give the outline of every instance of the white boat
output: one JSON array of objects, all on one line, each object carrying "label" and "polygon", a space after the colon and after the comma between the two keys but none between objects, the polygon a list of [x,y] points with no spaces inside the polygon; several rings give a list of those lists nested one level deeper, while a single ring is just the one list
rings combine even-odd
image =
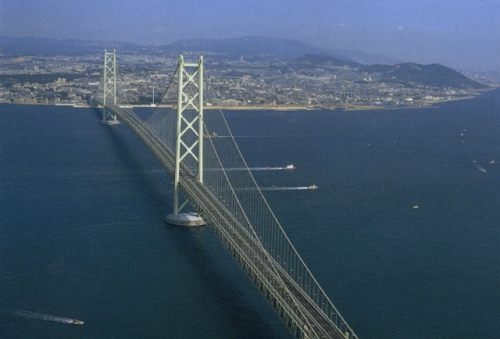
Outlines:
[{"label": "white boat", "polygon": [[285,169],[295,169],[296,168],[293,164],[289,164],[285,166]]}]

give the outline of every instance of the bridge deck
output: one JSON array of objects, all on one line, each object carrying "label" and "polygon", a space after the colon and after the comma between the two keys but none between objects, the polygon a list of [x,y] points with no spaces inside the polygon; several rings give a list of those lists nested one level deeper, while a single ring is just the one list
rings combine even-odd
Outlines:
[{"label": "bridge deck", "polygon": [[[296,336],[303,338],[322,338],[345,339],[346,337],[336,325],[282,268],[269,254],[256,236],[248,231],[241,223],[207,187],[197,180],[191,171],[181,164],[180,189],[192,206],[196,208],[203,218],[215,231],[221,240],[261,292],[270,302],[287,325]],[[107,105],[106,108],[118,116],[140,138],[156,157],[169,175],[174,176],[175,152],[168,145],[139,118],[133,113],[112,105]]]}]

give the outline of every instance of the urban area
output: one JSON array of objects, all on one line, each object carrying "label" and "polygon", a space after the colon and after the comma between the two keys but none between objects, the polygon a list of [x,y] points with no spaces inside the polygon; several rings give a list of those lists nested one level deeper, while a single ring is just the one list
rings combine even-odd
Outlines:
[{"label": "urban area", "polygon": [[[346,65],[339,66],[327,65],[302,65],[270,58],[257,60],[243,56],[230,60],[209,53],[204,55],[206,76],[205,81],[205,105],[209,107],[288,109],[300,108],[305,109],[359,109],[427,106],[440,101],[460,99],[473,96],[476,90],[443,86],[431,86],[418,83],[405,83],[385,81],[376,73],[361,72],[357,67]],[[90,97],[102,92],[103,53],[80,56],[53,56],[5,57],[0,54],[0,103],[87,106]],[[145,54],[137,53],[121,54],[117,53],[117,96],[119,105],[168,105],[176,99],[176,89],[169,87],[178,62],[178,54],[168,53]],[[500,82],[500,77],[477,73],[464,74],[489,88]],[[184,56],[186,60],[197,61],[197,54],[191,53]]]}]

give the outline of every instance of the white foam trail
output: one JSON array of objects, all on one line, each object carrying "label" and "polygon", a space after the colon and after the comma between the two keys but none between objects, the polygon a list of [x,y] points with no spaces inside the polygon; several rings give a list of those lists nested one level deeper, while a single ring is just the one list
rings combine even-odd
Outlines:
[{"label": "white foam trail", "polygon": [[16,310],[12,312],[14,313],[13,314],[23,317],[32,319],[36,319],[40,320],[57,322],[71,324],[83,324],[83,322],[75,319],[61,317],[33,312],[26,311],[20,310]]},{"label": "white foam trail", "polygon": [[486,173],[487,172],[486,169],[479,164],[477,163],[475,163],[475,167],[482,172]]},{"label": "white foam trail", "polygon": [[248,169],[254,171],[271,170],[285,170],[290,169],[292,168],[280,167],[253,167]]},{"label": "white foam trail", "polygon": [[278,191],[295,190],[304,190],[313,189],[310,187],[305,186],[301,187],[263,187],[259,188],[262,190],[273,191]]},{"label": "white foam trail", "polygon": [[[291,170],[296,168],[294,167],[249,167],[248,169],[251,171],[264,171],[283,170]],[[225,171],[242,171],[247,170],[247,168],[225,168]]]}]

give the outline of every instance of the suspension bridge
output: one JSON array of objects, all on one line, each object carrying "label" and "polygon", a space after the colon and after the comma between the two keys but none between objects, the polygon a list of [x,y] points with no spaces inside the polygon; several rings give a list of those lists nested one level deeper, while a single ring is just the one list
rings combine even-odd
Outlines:
[{"label": "suspension bridge", "polygon": [[[178,65],[165,92],[164,98],[173,82],[177,84],[177,104],[170,109],[155,109],[147,119],[142,119],[131,109],[118,106],[116,91],[117,70],[115,52],[104,52],[102,93],[92,99],[103,108],[102,123],[112,125],[124,122],[149,149],[170,176],[174,177],[174,205],[172,214],[167,215],[166,222],[177,225],[190,226],[209,225],[261,293],[268,301],[295,337],[307,339],[320,338],[347,339],[358,338],[321,287],[291,242],[263,195],[237,145],[221,110],[204,110],[204,88],[212,89],[209,80],[205,86],[204,79],[208,77],[204,69],[202,56],[195,62],[186,62],[180,54]],[[197,213],[182,213],[190,205]],[[231,171],[235,168],[246,170]]]}]

